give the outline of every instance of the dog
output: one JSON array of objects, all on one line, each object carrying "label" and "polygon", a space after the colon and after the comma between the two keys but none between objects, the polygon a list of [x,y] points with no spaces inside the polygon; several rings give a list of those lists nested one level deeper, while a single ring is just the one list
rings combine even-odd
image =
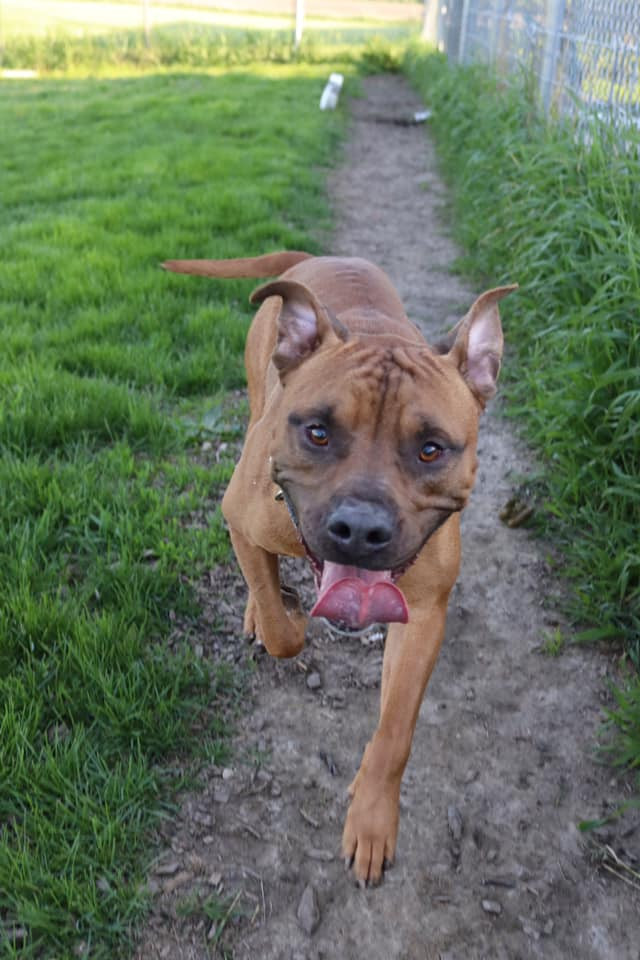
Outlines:
[{"label": "dog", "polygon": [[342,853],[360,885],[377,884],[395,857],[400,786],[421,702],[443,639],[448,598],[458,574],[460,559],[460,514],[471,493],[477,467],[476,450],[479,416],[495,390],[504,345],[497,303],[516,286],[502,286],[483,293],[442,343],[431,347],[407,317],[397,293],[382,270],[361,258],[322,257],[291,251],[238,260],[176,260],[162,265],[170,271],[214,277],[277,278],[253,291],[251,302],[260,305],[248,334],[245,354],[250,410],[245,446],[221,505],[234,549],[249,589],[243,627],[277,657],[294,657],[303,647],[306,620],[292,591],[279,583],[278,556],[308,557],[319,592],[310,616],[324,617],[343,631],[361,631],[373,623],[389,623],[382,669],[379,720],[349,791],[351,797],[342,838]]}]

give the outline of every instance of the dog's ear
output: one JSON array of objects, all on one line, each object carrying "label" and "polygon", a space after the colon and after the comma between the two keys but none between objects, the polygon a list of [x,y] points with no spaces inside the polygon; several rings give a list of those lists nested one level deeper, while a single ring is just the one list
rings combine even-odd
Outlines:
[{"label": "dog's ear", "polygon": [[474,303],[469,311],[453,329],[449,335],[450,343],[448,354],[455,362],[468,385],[483,406],[494,395],[502,356],[503,338],[498,307],[498,301],[516,289],[518,285],[510,285],[489,290],[482,294]]},{"label": "dog's ear", "polygon": [[272,296],[279,296],[282,300],[282,306],[278,320],[277,342],[272,357],[275,366],[281,374],[295,367],[320,346],[332,340],[345,341],[348,335],[346,330],[337,318],[333,317],[306,286],[298,282],[286,280],[277,280],[260,287],[254,291],[250,299],[252,303],[259,303]]}]

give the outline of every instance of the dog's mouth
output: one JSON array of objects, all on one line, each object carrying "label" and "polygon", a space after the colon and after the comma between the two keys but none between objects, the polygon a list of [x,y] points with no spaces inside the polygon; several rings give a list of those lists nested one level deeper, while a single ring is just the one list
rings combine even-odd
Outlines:
[{"label": "dog's mouth", "polygon": [[276,495],[277,499],[285,501],[298,536],[304,548],[316,581],[317,599],[310,613],[310,617],[323,618],[340,632],[348,634],[361,633],[373,624],[383,624],[396,622],[407,623],[409,618],[408,604],[396,582],[415,560],[417,555],[393,569],[375,570],[335,562],[319,558],[309,547],[304,538],[294,509],[284,490],[280,489]]},{"label": "dog's mouth", "polygon": [[317,598],[309,616],[326,619],[342,633],[360,633],[373,624],[398,622],[407,624],[409,616],[408,606],[404,595],[395,582],[410,565],[406,564],[394,570],[372,570],[318,559],[302,540],[315,577],[317,590]]}]

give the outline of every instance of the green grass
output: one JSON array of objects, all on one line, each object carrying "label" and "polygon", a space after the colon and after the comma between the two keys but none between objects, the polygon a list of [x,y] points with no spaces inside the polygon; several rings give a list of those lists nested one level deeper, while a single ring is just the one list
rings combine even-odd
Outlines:
[{"label": "green grass", "polygon": [[342,119],[316,109],[327,68],[297,67],[225,73],[177,73],[88,80],[65,78],[5,84],[0,106],[3,149],[0,158],[0,277],[3,347],[0,357],[0,834],[0,955],[19,959],[126,956],[132,928],[146,906],[143,879],[151,828],[167,812],[178,781],[170,772],[172,757],[199,749],[219,759],[224,755],[226,723],[238,677],[195,656],[188,645],[169,648],[167,641],[175,619],[196,619],[198,574],[230,556],[217,502],[232,467],[228,460],[207,468],[192,456],[202,441],[234,435],[236,414],[223,392],[243,384],[242,356],[251,282],[214,283],[165,274],[158,265],[165,258],[246,255],[286,247],[313,249],[328,222],[323,179],[334,156]]},{"label": "green grass", "polygon": [[148,44],[141,31],[118,29],[97,33],[84,31],[77,35],[67,30],[51,30],[40,34],[16,32],[6,36],[0,64],[7,69],[31,69],[43,74],[84,75],[113,75],[113,71],[147,70],[151,68],[205,68],[237,66],[259,62],[281,64],[323,64],[327,67],[340,63],[379,69],[398,68],[399,60],[408,40],[417,33],[415,25],[386,23],[307,30],[298,49],[294,49],[292,30],[210,26],[185,23],[153,28]]},{"label": "green grass", "polygon": [[[540,464],[537,479],[545,525],[562,547],[562,571],[572,586],[570,607],[584,639],[607,639],[624,645],[636,667],[640,667],[640,329],[640,168],[637,133],[626,133],[626,151],[612,131],[596,126],[584,137],[559,122],[546,123],[525,85],[500,82],[485,68],[449,68],[442,57],[413,51],[407,57],[405,68],[434,111],[432,120],[442,165],[454,190],[453,212],[456,232],[466,252],[460,267],[479,279],[493,283],[518,281],[521,291],[503,307],[508,348],[507,379],[508,411],[521,422]],[[620,725],[640,762],[640,683],[636,675],[619,701]]]}]

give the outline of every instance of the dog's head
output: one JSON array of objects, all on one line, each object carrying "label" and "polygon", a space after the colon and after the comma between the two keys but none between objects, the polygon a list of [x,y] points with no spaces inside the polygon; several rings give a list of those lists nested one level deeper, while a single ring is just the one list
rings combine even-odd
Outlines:
[{"label": "dog's head", "polygon": [[318,576],[320,595],[313,612],[356,628],[378,620],[407,620],[406,603],[394,583],[451,514],[464,508],[472,488],[476,469],[476,444],[479,414],[495,391],[502,351],[502,334],[497,303],[514,287],[504,287],[484,292],[454,329],[440,352],[421,341],[380,334],[351,335],[337,317],[331,316],[310,290],[297,282],[280,280],[260,288],[253,296],[254,303],[276,295],[282,300],[278,323],[278,337],[272,359],[282,381],[284,414],[273,423],[272,477],[283,493]]}]

